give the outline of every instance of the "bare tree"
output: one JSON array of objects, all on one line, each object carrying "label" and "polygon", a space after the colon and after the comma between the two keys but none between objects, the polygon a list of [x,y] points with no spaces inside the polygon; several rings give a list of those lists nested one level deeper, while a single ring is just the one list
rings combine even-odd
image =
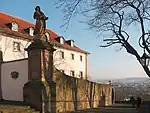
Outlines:
[{"label": "bare tree", "polygon": [[[149,60],[150,48],[150,33],[148,32],[147,25],[149,24],[150,20],[150,0],[57,0],[57,5],[58,7],[63,9],[64,15],[65,24],[63,25],[69,25],[71,19],[74,14],[77,16],[79,15],[83,15],[86,22],[89,26],[90,29],[94,29],[98,32],[100,33],[109,35],[109,37],[106,36],[102,38],[105,43],[99,47],[108,47],[116,44],[120,44],[122,48],[125,48],[128,53],[136,57],[137,60],[141,65],[148,76],[150,77],[150,70],[148,66],[149,62],[146,61]],[[142,51],[142,55],[129,41],[129,39],[133,38],[127,29],[131,26],[136,25],[137,24],[137,28],[138,26],[140,30],[140,34],[139,37],[135,37],[135,38],[139,39],[138,44]],[[104,35],[100,35],[101,37]]]}]

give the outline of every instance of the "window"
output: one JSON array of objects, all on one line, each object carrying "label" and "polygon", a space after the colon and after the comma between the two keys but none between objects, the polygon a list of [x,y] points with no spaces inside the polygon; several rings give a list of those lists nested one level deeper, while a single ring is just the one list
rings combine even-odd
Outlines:
[{"label": "window", "polygon": [[64,59],[64,52],[62,50],[60,53],[61,58]]},{"label": "window", "polygon": [[74,47],[74,40],[67,40],[66,43],[70,45],[72,47]]},{"label": "window", "polygon": [[54,39],[61,44],[64,44],[64,40],[63,36],[60,36]]},{"label": "window", "polygon": [[74,77],[75,75],[75,73],[72,69],[70,72],[70,75]]},{"label": "window", "polygon": [[74,42],[75,41],[71,40],[71,46],[74,47]]},{"label": "window", "polygon": [[81,54],[80,57],[80,61],[82,61],[83,60]]},{"label": "window", "polygon": [[73,61],[74,59],[74,54],[71,54],[71,57]]},{"label": "window", "polygon": [[63,44],[64,44],[64,40],[61,36],[60,38],[60,43]]},{"label": "window", "polygon": [[79,77],[82,78],[83,78],[83,72],[81,70],[79,73]]},{"label": "window", "polygon": [[13,42],[13,51],[15,52],[19,52],[20,50],[20,43],[18,42]]},{"label": "window", "polygon": [[12,30],[14,31],[18,31],[18,24],[14,22],[12,22]]},{"label": "window", "polygon": [[32,37],[34,34],[34,30],[31,26],[31,28],[29,28],[29,33]]}]

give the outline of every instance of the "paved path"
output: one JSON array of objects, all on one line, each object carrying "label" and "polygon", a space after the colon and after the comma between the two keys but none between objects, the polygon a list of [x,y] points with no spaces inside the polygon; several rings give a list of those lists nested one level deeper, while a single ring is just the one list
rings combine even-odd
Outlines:
[{"label": "paved path", "polygon": [[143,105],[142,104],[141,108],[137,109],[138,108],[132,108],[131,105],[127,104],[115,104],[115,105],[108,107],[103,107],[91,109],[86,110],[77,112],[78,113],[148,113],[148,110],[147,106]]}]

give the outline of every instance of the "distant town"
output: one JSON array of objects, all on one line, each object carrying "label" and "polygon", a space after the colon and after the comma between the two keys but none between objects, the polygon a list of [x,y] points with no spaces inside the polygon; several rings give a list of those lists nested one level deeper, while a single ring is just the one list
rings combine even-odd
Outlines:
[{"label": "distant town", "polygon": [[105,83],[109,83],[111,80],[111,83],[113,86],[115,93],[115,97],[116,101],[128,101],[132,95],[133,96],[136,98],[138,96],[139,96],[143,99],[142,100],[146,101],[150,101],[150,79],[148,78],[125,78],[127,79],[123,79],[109,80],[98,80],[98,82]]}]

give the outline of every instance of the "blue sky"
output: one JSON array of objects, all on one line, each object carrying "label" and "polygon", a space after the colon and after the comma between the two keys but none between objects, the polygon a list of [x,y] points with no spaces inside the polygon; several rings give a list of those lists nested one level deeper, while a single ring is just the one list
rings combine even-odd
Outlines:
[{"label": "blue sky", "polygon": [[[91,53],[89,59],[89,74],[92,78],[97,79],[105,79],[133,77],[147,77],[147,76],[140,65],[138,63],[134,57],[130,55],[123,49],[122,50],[117,52],[117,49],[119,49],[119,45],[108,48],[102,48],[98,47],[101,41],[100,40],[101,37],[97,38],[96,38],[98,34],[94,31],[87,30],[87,25],[82,23],[82,24],[77,21],[77,19],[72,19],[72,20],[70,24],[69,29],[66,30],[65,28],[60,28],[61,24],[64,23],[63,19],[63,15],[60,9],[56,9],[56,7],[54,4],[53,0],[0,0],[0,11],[5,13],[22,19],[28,21],[32,23],[35,23],[33,16],[34,9],[38,4],[41,8],[41,9],[49,19],[47,22],[47,27],[52,30],[58,34],[64,36],[66,40],[67,39],[71,39],[75,40],[75,44],[85,50],[86,50]],[[138,39],[133,39],[130,41],[135,43],[133,43],[136,47],[137,40]],[[133,36],[136,36],[136,33],[132,33]]]}]

